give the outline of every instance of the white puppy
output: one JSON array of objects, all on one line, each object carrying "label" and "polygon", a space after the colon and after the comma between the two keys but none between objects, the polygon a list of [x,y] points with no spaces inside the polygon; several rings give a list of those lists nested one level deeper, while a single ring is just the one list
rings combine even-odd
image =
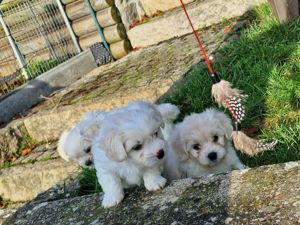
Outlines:
[{"label": "white puppy", "polygon": [[170,146],[169,153],[167,159],[165,172],[169,179],[176,179],[186,177],[193,177],[229,171],[235,169],[242,169],[246,167],[241,163],[234,150],[231,143],[231,135],[233,130],[230,119],[225,114],[214,109],[207,109],[207,110],[199,114],[194,113],[184,118],[183,122],[177,124],[168,141]]},{"label": "white puppy", "polygon": [[97,173],[98,180],[104,192],[104,196],[102,202],[102,206],[106,208],[114,206],[121,202],[124,197],[124,188],[139,185],[143,182],[147,190],[152,191],[159,190],[165,186],[167,180],[161,174],[163,168],[164,156],[168,146],[162,135],[160,128],[164,126],[162,117],[155,105],[145,102],[135,102],[126,107],[114,110],[107,115],[103,121],[101,127],[99,134],[95,139],[92,146],[92,153],[94,158],[94,162]]},{"label": "white puppy", "polygon": [[98,132],[100,128],[101,123],[104,118],[106,114],[105,112],[97,111],[93,111],[86,114],[80,122],[67,131],[64,131],[61,135],[58,142],[58,147],[57,149],[60,156],[67,161],[73,161],[77,162],[80,166],[85,167],[89,167],[93,165],[91,150],[91,146],[93,138],[95,137]]}]

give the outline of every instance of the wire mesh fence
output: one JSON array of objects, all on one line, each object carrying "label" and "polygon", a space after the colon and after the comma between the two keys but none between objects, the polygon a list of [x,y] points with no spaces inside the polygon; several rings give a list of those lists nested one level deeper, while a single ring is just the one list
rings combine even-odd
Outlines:
[{"label": "wire mesh fence", "polygon": [[78,52],[65,23],[58,6],[56,0],[15,0],[0,4],[0,92],[0,96],[7,93],[26,81],[26,78],[32,79],[54,67],[59,64],[76,55]]}]

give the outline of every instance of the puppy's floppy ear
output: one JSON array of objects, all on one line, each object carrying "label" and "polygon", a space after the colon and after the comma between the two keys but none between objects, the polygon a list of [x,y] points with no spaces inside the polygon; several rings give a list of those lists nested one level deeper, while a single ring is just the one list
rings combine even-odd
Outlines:
[{"label": "puppy's floppy ear", "polygon": [[70,131],[64,131],[61,135],[58,142],[57,149],[58,152],[61,157],[62,158],[67,161],[69,161],[69,158],[66,153],[65,150],[67,143],[67,139],[70,133]]},{"label": "puppy's floppy ear", "polygon": [[226,138],[229,140],[231,139],[231,134],[232,136],[233,129],[230,118],[224,113],[222,112],[216,111],[218,110],[213,110],[214,112],[215,117],[218,121],[219,123],[219,127],[223,130],[224,130]]},{"label": "puppy's floppy ear", "polygon": [[187,160],[188,158],[187,148],[187,144],[185,142],[182,138],[179,131],[180,128],[177,126],[174,131],[169,140],[169,142],[176,155],[178,160],[181,161]]},{"label": "puppy's floppy ear", "polygon": [[101,145],[105,151],[107,156],[113,160],[118,161],[123,161],[127,158],[127,154],[122,141],[120,133],[113,129],[109,129],[111,130],[107,130],[104,134],[102,134],[100,139]]}]

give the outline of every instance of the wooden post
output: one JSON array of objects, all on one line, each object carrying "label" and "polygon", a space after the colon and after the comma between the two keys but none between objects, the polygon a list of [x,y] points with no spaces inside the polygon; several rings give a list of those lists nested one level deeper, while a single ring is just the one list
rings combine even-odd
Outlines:
[{"label": "wooden post", "polygon": [[292,20],[298,17],[299,15],[299,11],[298,0],[268,0],[269,4],[271,7],[273,15],[277,17],[277,20],[278,18],[280,22],[287,22]]},{"label": "wooden post", "polygon": [[115,59],[119,59],[127,55],[132,49],[130,42],[128,39],[127,39],[120,41],[112,44],[111,43],[110,48],[112,55]]},{"label": "wooden post", "polygon": [[99,11],[103,9],[107,8],[114,5],[114,0],[90,0],[92,7],[94,11]]},{"label": "wooden post", "polygon": [[68,17],[71,21],[74,20],[78,19],[89,14],[89,11],[85,4],[86,3],[82,0],[78,0],[70,4],[67,4],[65,8],[66,9],[66,13]]},{"label": "wooden post", "polygon": [[84,35],[79,38],[79,42],[80,46],[83,50],[88,48],[93,44],[97,42],[102,42],[101,38],[98,33],[98,31],[94,31],[90,33]]},{"label": "wooden post", "polygon": [[61,0],[61,1],[64,5],[69,4],[76,1],[77,0]]},{"label": "wooden post", "polygon": [[91,16],[89,15],[88,15],[76,20],[74,20],[72,24],[72,28],[73,28],[75,34],[79,37],[83,35],[91,32],[97,30],[96,26],[95,25]]},{"label": "wooden post", "polygon": [[103,28],[114,25],[115,24],[121,22],[121,18],[118,9],[114,6],[107,8],[97,12],[96,15],[98,21],[101,27]]},{"label": "wooden post", "polygon": [[[97,19],[102,28],[110,26],[120,22],[120,18],[117,10],[116,7],[111,7],[100,11],[96,13]],[[92,17],[89,15],[83,17],[73,21],[72,26],[73,29],[75,34],[79,37],[83,35],[91,32],[97,30]]]},{"label": "wooden post", "polygon": [[115,43],[124,39],[127,37],[125,28],[123,24],[122,23],[118,23],[118,24],[108,27],[104,28],[104,35],[106,39],[109,44]]}]

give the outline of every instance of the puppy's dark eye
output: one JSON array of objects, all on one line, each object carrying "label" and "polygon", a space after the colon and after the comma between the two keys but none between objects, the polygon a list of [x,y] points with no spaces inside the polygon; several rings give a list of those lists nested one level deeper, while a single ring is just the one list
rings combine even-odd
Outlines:
[{"label": "puppy's dark eye", "polygon": [[200,150],[201,147],[200,144],[195,144],[191,147],[195,150]]},{"label": "puppy's dark eye", "polygon": [[154,133],[153,136],[156,137],[158,136],[158,131]]},{"label": "puppy's dark eye", "polygon": [[142,144],[138,144],[134,146],[133,145],[132,150],[137,151],[141,150],[142,148]]},{"label": "puppy's dark eye", "polygon": [[218,142],[218,137],[219,136],[215,135],[213,137],[213,142]]},{"label": "puppy's dark eye", "polygon": [[89,147],[83,151],[86,153],[90,153],[91,151],[91,147]]}]

